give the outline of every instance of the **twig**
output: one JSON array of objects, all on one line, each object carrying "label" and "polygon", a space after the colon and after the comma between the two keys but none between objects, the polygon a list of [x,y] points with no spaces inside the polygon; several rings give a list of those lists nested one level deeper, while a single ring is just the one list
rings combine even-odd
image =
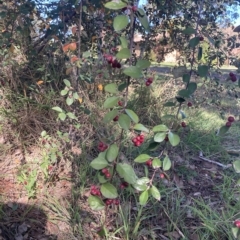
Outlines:
[{"label": "twig", "polygon": [[206,158],[201,156],[197,156],[202,160],[207,161],[207,162],[215,164],[225,169],[229,168],[230,166],[231,168],[231,164],[229,165],[225,165],[220,163]]},{"label": "twig", "polygon": [[179,228],[177,226],[170,217],[166,211],[164,207],[163,206],[163,210],[165,214],[168,218],[171,223],[172,223],[174,227],[181,236],[183,239],[187,239],[186,238]]}]

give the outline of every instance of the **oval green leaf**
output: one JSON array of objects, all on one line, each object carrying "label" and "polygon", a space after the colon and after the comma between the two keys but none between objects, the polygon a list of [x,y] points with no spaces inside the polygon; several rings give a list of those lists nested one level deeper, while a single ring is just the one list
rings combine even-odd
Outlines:
[{"label": "oval green leaf", "polygon": [[117,103],[119,99],[118,97],[114,96],[112,97],[110,97],[106,99],[103,105],[104,108],[111,108],[117,105]]},{"label": "oval green leaf", "polygon": [[63,121],[66,119],[66,114],[63,112],[62,112],[58,114],[59,119]]},{"label": "oval green leaf", "polygon": [[103,185],[102,183],[100,190],[103,196],[109,199],[114,199],[118,197],[118,195],[116,187],[114,186],[110,183],[104,183]]},{"label": "oval green leaf", "polygon": [[105,204],[104,203],[99,197],[93,196],[89,196],[88,201],[88,203],[92,210],[96,211],[103,210],[105,208]]},{"label": "oval green leaf", "polygon": [[138,191],[143,191],[147,190],[148,186],[148,184],[150,181],[150,179],[146,177],[143,177],[139,179],[138,178],[135,184],[132,186]]},{"label": "oval green leaf", "polygon": [[125,130],[129,130],[131,124],[131,120],[129,116],[125,114],[121,114],[119,118],[118,122],[122,129],[123,128]]},{"label": "oval green leaf", "polygon": [[127,15],[119,15],[115,17],[113,21],[113,26],[115,31],[119,31],[125,28],[126,28],[127,24],[128,26],[129,20],[129,19]]},{"label": "oval green leaf", "polygon": [[66,102],[68,106],[72,105],[72,104],[74,101],[73,97],[68,97],[66,100]]},{"label": "oval green leaf", "polygon": [[165,132],[169,130],[167,126],[162,124],[160,125],[155,126],[152,130],[154,132]]},{"label": "oval green leaf", "polygon": [[106,123],[107,123],[114,119],[118,114],[118,110],[114,109],[116,110],[113,110],[109,112],[106,114],[105,115],[103,119],[103,122]]},{"label": "oval green leaf", "polygon": [[200,41],[199,37],[195,37],[191,39],[190,38],[189,45],[191,48],[195,48],[199,43]]},{"label": "oval green leaf", "polygon": [[119,38],[121,42],[121,47],[123,48],[127,48],[128,46],[128,42],[126,38],[122,36]]},{"label": "oval green leaf", "polygon": [[161,200],[161,196],[159,191],[153,184],[151,188],[150,187],[150,192],[153,197],[157,200],[160,201]]},{"label": "oval green leaf", "polygon": [[165,138],[167,134],[166,132],[161,132],[157,133],[154,137],[154,141],[156,142],[160,142],[164,141]]},{"label": "oval green leaf", "polygon": [[93,160],[90,164],[91,167],[97,170],[100,170],[108,166],[108,163],[103,157],[99,156]]},{"label": "oval green leaf", "polygon": [[159,168],[160,168],[162,164],[161,163],[160,159],[156,158],[154,158],[152,162],[152,166],[154,169]]},{"label": "oval green leaf", "polygon": [[117,58],[120,59],[125,59],[130,58],[131,54],[129,49],[128,48],[124,48],[120,50],[116,55]]},{"label": "oval green leaf", "polygon": [[111,1],[103,5],[106,7],[106,8],[114,10],[118,10],[123,8],[127,6],[127,3],[123,2],[120,0],[116,1]]},{"label": "oval green leaf", "polygon": [[71,87],[71,84],[69,80],[65,79],[63,80],[64,84],[68,87]]},{"label": "oval green leaf", "polygon": [[139,118],[135,112],[129,109],[125,109],[125,111],[130,118],[131,118],[133,122],[138,123],[139,122]]},{"label": "oval green leaf", "polygon": [[132,166],[126,163],[118,163],[116,169],[116,170],[120,177],[124,179],[124,180],[130,184],[135,184],[138,178],[137,177]]},{"label": "oval green leaf", "polygon": [[145,59],[141,59],[137,61],[136,66],[141,69],[145,69],[149,67],[150,67],[151,63],[149,60]]},{"label": "oval green leaf", "polygon": [[202,66],[198,66],[198,73],[200,77],[206,77],[208,74],[208,66],[206,65],[200,65]]},{"label": "oval green leaf", "polygon": [[179,136],[177,134],[170,132],[168,134],[169,141],[172,146],[175,146],[179,144],[180,140]]},{"label": "oval green leaf", "polygon": [[105,91],[111,93],[118,93],[118,86],[114,83],[110,83],[112,84],[107,84],[104,88]]},{"label": "oval green leaf", "polygon": [[139,201],[140,205],[146,205],[147,202],[149,197],[148,190],[147,190],[143,192],[142,192],[139,197]]},{"label": "oval green leaf", "polygon": [[135,157],[134,162],[141,163],[145,163],[148,159],[152,158],[147,154],[143,154],[139,155],[136,159]]},{"label": "oval green leaf", "polygon": [[134,129],[136,130],[143,131],[149,133],[149,129],[147,129],[144,125],[140,124],[136,124],[135,126],[134,124]]},{"label": "oval green leaf", "polygon": [[168,171],[171,167],[171,162],[168,156],[166,156],[163,161],[163,169],[164,171]]},{"label": "oval green leaf", "polygon": [[119,152],[119,149],[117,145],[116,144],[112,144],[108,149],[106,155],[107,160],[110,162],[114,161],[117,157]]},{"label": "oval green leaf", "polygon": [[240,173],[240,160],[237,160],[233,162],[233,166],[236,172],[236,173]]},{"label": "oval green leaf", "polygon": [[189,93],[192,94],[196,91],[197,87],[197,84],[194,82],[190,82],[187,88]]},{"label": "oval green leaf", "polygon": [[149,23],[147,16],[144,10],[140,8],[138,8],[138,13],[139,11],[140,15],[139,14],[137,15],[138,19],[142,25],[145,29],[147,31],[149,31],[150,30]]},{"label": "oval green leaf", "polygon": [[134,66],[131,66],[125,69],[124,70],[123,72],[124,74],[133,78],[140,78],[142,75],[141,71],[138,67]]},{"label": "oval green leaf", "polygon": [[52,109],[60,113],[64,111],[59,107],[53,107]]}]

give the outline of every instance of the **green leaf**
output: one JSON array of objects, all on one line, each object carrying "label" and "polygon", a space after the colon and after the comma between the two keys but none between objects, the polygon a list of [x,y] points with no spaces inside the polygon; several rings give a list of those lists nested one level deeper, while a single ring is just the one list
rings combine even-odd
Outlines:
[{"label": "green leaf", "polygon": [[59,119],[63,121],[66,119],[66,114],[63,112],[62,112],[58,114]]},{"label": "green leaf", "polygon": [[64,84],[68,87],[71,87],[71,84],[69,80],[65,79],[63,80]]},{"label": "green leaf", "polygon": [[105,91],[111,93],[118,93],[118,89],[117,91],[118,87],[115,83],[109,83],[111,84],[107,84],[104,88]]},{"label": "green leaf", "polygon": [[52,109],[60,113],[64,111],[59,107],[57,106],[55,107],[52,108]]},{"label": "green leaf", "polygon": [[99,197],[94,196],[90,195],[92,196],[89,196],[88,201],[88,203],[92,210],[99,211],[99,210],[103,210],[105,208],[105,204],[104,203]]},{"label": "green leaf", "polygon": [[74,101],[73,97],[67,97],[66,102],[68,106],[72,105],[72,104]]},{"label": "green leaf", "polygon": [[113,26],[115,31],[119,31],[125,28],[126,28],[127,24],[128,26],[129,20],[129,19],[127,15],[119,15],[115,17],[113,21]]},{"label": "green leaf", "polygon": [[114,199],[118,197],[118,195],[116,187],[114,186],[110,183],[104,183],[103,185],[102,183],[100,190],[103,196],[109,199]]},{"label": "green leaf", "polygon": [[187,90],[188,90],[190,94],[192,94],[196,91],[197,87],[197,84],[194,82],[190,82],[187,88]]},{"label": "green leaf", "polygon": [[137,15],[138,19],[142,25],[145,29],[145,30],[149,31],[150,29],[148,19],[146,14],[144,10],[140,8],[138,8],[138,12],[140,13],[141,16],[139,16],[139,14]]},{"label": "green leaf", "polygon": [[148,186],[148,184],[150,181],[150,179],[146,177],[144,177],[137,179],[137,180],[133,186],[137,191],[143,191],[147,190]]},{"label": "green leaf", "polygon": [[125,109],[125,111],[130,118],[131,118],[133,122],[138,123],[139,121],[139,119],[135,112],[133,112],[133,111],[129,109]]},{"label": "green leaf", "polygon": [[150,151],[154,151],[159,147],[160,143],[155,142],[151,142],[153,143],[150,143],[147,149]]},{"label": "green leaf", "polygon": [[140,154],[136,159],[135,157],[134,162],[141,163],[145,163],[148,159],[152,158],[147,154]]},{"label": "green leaf", "polygon": [[159,190],[153,185],[152,186],[150,189],[150,191],[151,195],[157,200],[160,201],[161,197]]},{"label": "green leaf", "polygon": [[77,100],[78,98],[79,100],[79,96],[77,92],[73,93],[73,98]]},{"label": "green leaf", "polygon": [[190,80],[190,74],[184,74],[182,78],[183,82],[188,83]]},{"label": "green leaf", "polygon": [[199,62],[202,58],[203,51],[202,47],[199,47],[198,50],[198,60]]},{"label": "green leaf", "polygon": [[166,156],[163,161],[163,169],[164,171],[168,171],[171,167],[171,162],[168,156]]},{"label": "green leaf", "polygon": [[138,178],[137,177],[132,166],[126,163],[118,163],[116,169],[116,170],[120,177],[124,179],[124,181],[128,182],[130,184],[135,184]]},{"label": "green leaf", "polygon": [[108,163],[103,156],[99,155],[98,157],[93,160],[90,164],[91,167],[97,170],[100,170],[108,166]]},{"label": "green leaf", "polygon": [[174,102],[167,102],[162,106],[167,107],[172,107],[176,105]]},{"label": "green leaf", "polygon": [[131,54],[129,49],[128,48],[124,48],[120,50],[116,55],[117,58],[120,59],[125,59],[130,58]]},{"label": "green leaf", "polygon": [[128,42],[126,38],[122,36],[119,38],[121,42],[121,47],[123,48],[127,48],[128,46]]},{"label": "green leaf", "polygon": [[118,110],[114,109],[116,110],[113,110],[109,112],[106,114],[105,115],[103,119],[103,122],[106,123],[107,123],[113,120],[118,114]]},{"label": "green leaf", "polygon": [[127,3],[123,2],[119,0],[120,1],[111,1],[103,5],[106,7],[106,8],[114,10],[118,10],[123,8],[127,6]]},{"label": "green leaf", "polygon": [[147,190],[143,192],[142,192],[139,197],[139,201],[140,205],[146,205],[146,204],[148,200],[149,194],[148,195],[148,190]]},{"label": "green leaf", "polygon": [[169,130],[167,126],[162,124],[160,125],[156,125],[158,126],[153,127],[152,131],[155,132],[165,132]]},{"label": "green leaf", "polygon": [[180,97],[175,97],[178,102],[181,103],[185,102],[186,100],[184,98]]},{"label": "green leaf", "polygon": [[233,162],[233,166],[236,172],[236,173],[240,173],[240,160],[237,160]]},{"label": "green leaf", "polygon": [[76,117],[72,112],[68,112],[67,115],[70,119],[76,119]]},{"label": "green leaf", "polygon": [[124,74],[133,78],[140,78],[142,75],[141,71],[138,67],[134,66],[131,66],[125,69],[124,70],[123,72]]},{"label": "green leaf", "polygon": [[232,230],[233,235],[235,239],[238,239],[239,233],[239,228],[238,227],[234,227],[230,230]]},{"label": "green leaf", "polygon": [[131,124],[131,120],[128,115],[124,114],[121,114],[119,118],[118,122],[122,129],[123,128],[125,130],[129,130]]},{"label": "green leaf", "polygon": [[108,182],[108,178],[107,180],[104,175],[100,172],[99,171],[97,175],[99,183],[104,183]]},{"label": "green leaf", "polygon": [[206,77],[208,73],[208,66],[206,65],[202,65],[198,66],[198,73],[200,77]]},{"label": "green leaf", "polygon": [[159,168],[160,168],[162,164],[161,163],[160,159],[156,158],[154,158],[152,162],[152,166],[154,169]]},{"label": "green leaf", "polygon": [[67,95],[69,90],[67,89],[63,89],[65,90],[61,90],[60,94],[62,95],[60,96],[64,96]]},{"label": "green leaf", "polygon": [[191,27],[189,27],[185,29],[183,31],[181,31],[185,34],[192,35],[190,34],[195,34],[196,31]]},{"label": "green leaf", "polygon": [[178,94],[179,96],[189,98],[190,97],[190,93],[187,89],[183,89],[179,91],[178,90]]},{"label": "green leaf", "polygon": [[199,43],[200,42],[199,37],[195,37],[191,39],[190,38],[189,45],[191,48],[195,48]]},{"label": "green leaf", "polygon": [[117,103],[119,99],[118,97],[114,96],[112,97],[110,97],[106,99],[103,105],[104,108],[111,108],[117,105]]},{"label": "green leaf", "polygon": [[136,64],[137,67],[141,69],[146,69],[146,68],[150,67],[151,63],[149,60],[145,59],[139,59]]},{"label": "green leaf", "polygon": [[140,124],[136,124],[135,126],[134,124],[134,129],[136,130],[143,131],[149,133],[149,129],[147,129],[144,125]]},{"label": "green leaf", "polygon": [[121,91],[122,91],[129,85],[125,82],[123,83],[118,86],[118,90]]},{"label": "green leaf", "polygon": [[175,146],[179,144],[180,140],[179,136],[177,134],[170,132],[168,134],[169,143],[170,142],[172,146]]},{"label": "green leaf", "polygon": [[114,161],[117,157],[119,152],[119,149],[117,145],[116,144],[112,144],[108,149],[106,155],[107,160],[110,162]]},{"label": "green leaf", "polygon": [[156,142],[160,142],[164,141],[165,138],[167,134],[166,132],[161,132],[157,133],[154,137],[154,141]]},{"label": "green leaf", "polygon": [[222,126],[219,130],[218,135],[217,133],[218,136],[222,136],[226,134],[226,133],[229,129],[230,128],[226,126]]}]

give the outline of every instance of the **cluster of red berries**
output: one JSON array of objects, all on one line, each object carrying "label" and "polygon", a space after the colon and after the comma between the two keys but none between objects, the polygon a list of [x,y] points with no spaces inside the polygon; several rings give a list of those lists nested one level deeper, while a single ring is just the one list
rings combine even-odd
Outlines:
[{"label": "cluster of red berries", "polygon": [[187,126],[185,122],[181,122],[181,126],[184,128]]},{"label": "cluster of red berries", "polygon": [[119,203],[121,202],[117,199],[106,199],[105,202],[106,205],[108,206],[112,204],[117,205],[121,204]]},{"label": "cluster of red berries", "polygon": [[152,84],[153,80],[153,79],[154,78],[151,77],[147,78],[147,79],[145,83],[146,86],[150,86]]},{"label": "cluster of red berries", "polygon": [[127,187],[128,187],[129,184],[127,182],[123,182],[120,184],[120,188],[123,189]]},{"label": "cluster of red berries", "polygon": [[122,8],[122,10],[123,12],[127,10],[128,9],[133,10],[131,11],[136,12],[138,10],[137,6],[130,6]]},{"label": "cluster of red berries", "polygon": [[135,144],[133,145],[137,147],[140,146],[144,141],[144,136],[145,135],[141,134],[132,139],[132,142]]},{"label": "cluster of red berries", "polygon": [[115,60],[113,56],[108,54],[104,54],[104,56],[107,62],[112,65],[113,68],[121,68],[121,65],[117,60],[116,58]]},{"label": "cluster of red berries", "polygon": [[108,179],[111,178],[111,175],[108,169],[107,168],[103,168],[105,169],[102,169],[102,173],[106,176],[104,177]]},{"label": "cluster of red berries", "polygon": [[188,107],[191,107],[192,105],[191,101],[190,103],[189,101],[187,104]]},{"label": "cluster of red berries", "polygon": [[148,159],[145,163],[148,167],[151,167],[152,165],[152,159]]},{"label": "cluster of red berries", "polygon": [[101,193],[99,188],[98,188],[94,185],[92,185],[90,191],[91,194],[95,196],[101,196]]},{"label": "cluster of red berries", "polygon": [[232,82],[236,82],[237,80],[237,78],[235,74],[231,72],[230,71],[229,76]]},{"label": "cluster of red berries", "polygon": [[104,152],[108,147],[109,146],[104,143],[102,142],[101,141],[98,145],[98,149],[99,151]]},{"label": "cluster of red berries", "polygon": [[227,127],[231,127],[232,124],[235,120],[233,116],[229,116],[228,118],[228,122],[226,124]]},{"label": "cluster of red berries", "polygon": [[118,105],[121,106],[123,106],[123,102],[122,101],[118,101]]},{"label": "cluster of red berries", "polygon": [[234,221],[234,225],[238,228],[240,228],[240,219]]},{"label": "cluster of red berries", "polygon": [[113,119],[114,123],[115,122],[119,120],[119,116],[115,116]]}]

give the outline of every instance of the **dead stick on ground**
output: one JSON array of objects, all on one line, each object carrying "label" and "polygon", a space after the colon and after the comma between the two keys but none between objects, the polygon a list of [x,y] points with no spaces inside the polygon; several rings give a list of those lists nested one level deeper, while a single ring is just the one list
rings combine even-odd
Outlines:
[{"label": "dead stick on ground", "polygon": [[186,238],[179,228],[177,226],[172,220],[164,208],[163,209],[165,214],[173,225],[174,227],[181,236],[182,238],[186,239]]},{"label": "dead stick on ground", "polygon": [[198,157],[202,160],[207,161],[207,162],[215,164],[222,167],[226,169],[227,168],[231,167],[232,165],[231,164],[227,165],[225,165],[221,163],[208,159],[200,155],[203,155],[200,153]]}]

